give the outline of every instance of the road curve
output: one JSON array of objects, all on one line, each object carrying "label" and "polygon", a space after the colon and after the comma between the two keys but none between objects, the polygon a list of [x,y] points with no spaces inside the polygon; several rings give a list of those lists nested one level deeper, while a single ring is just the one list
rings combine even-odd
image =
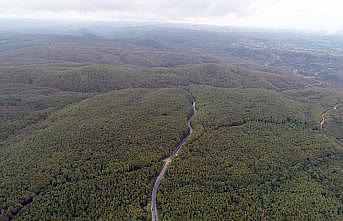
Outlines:
[{"label": "road curve", "polygon": [[321,112],[321,116],[320,119],[321,117],[320,124],[320,129],[323,129],[323,126],[326,120],[326,116],[330,111],[335,110],[338,108],[338,104],[335,105],[335,106],[329,109],[328,109],[322,113]]},{"label": "road curve", "polygon": [[165,163],[156,180],[154,184],[153,190],[152,192],[151,207],[152,221],[158,221],[157,202],[157,192],[161,182],[166,172],[168,167],[172,161],[179,153],[182,148],[186,143],[188,137],[192,134],[193,130],[191,123],[192,119],[196,114],[197,112],[196,107],[196,103],[193,99],[192,103],[193,111],[192,109],[192,114],[188,119],[187,121],[188,129],[187,133],[176,147],[174,151],[173,150],[172,155],[164,160]]}]

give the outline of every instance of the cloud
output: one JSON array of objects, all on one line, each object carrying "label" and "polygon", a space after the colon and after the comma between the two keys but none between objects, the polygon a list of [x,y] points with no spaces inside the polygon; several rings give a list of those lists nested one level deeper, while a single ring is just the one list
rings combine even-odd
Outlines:
[{"label": "cloud", "polygon": [[87,13],[93,13],[101,11],[111,11],[115,13],[129,13],[133,14],[137,13],[142,14],[157,14],[161,16],[166,16],[173,17],[194,15],[192,16],[222,16],[230,13],[234,13],[238,15],[246,13],[250,11],[253,0],[221,0],[219,1],[203,0],[125,0],[59,0],[0,0],[0,9],[11,11],[51,11],[49,12],[73,11]]},{"label": "cloud", "polygon": [[343,1],[339,0],[239,0],[0,0],[0,17],[59,19],[116,20],[152,21],[167,22],[185,22],[201,24],[254,27],[261,28],[279,28],[327,30],[336,30],[343,29],[343,15],[340,10],[343,8]]},{"label": "cloud", "polygon": [[122,1],[100,0],[86,0],[88,1],[82,0],[46,0],[0,0],[1,2],[0,8],[12,10],[26,10],[49,11],[64,11],[68,10],[83,11],[111,10],[125,10],[129,8],[135,1]]}]

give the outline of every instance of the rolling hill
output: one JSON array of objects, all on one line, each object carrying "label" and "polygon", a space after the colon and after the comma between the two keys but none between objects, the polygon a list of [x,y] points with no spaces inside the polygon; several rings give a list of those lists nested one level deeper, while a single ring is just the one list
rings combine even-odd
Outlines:
[{"label": "rolling hill", "polygon": [[[343,130],[342,111],[343,105],[341,51],[336,39],[323,40],[323,36],[308,36],[274,33],[257,33],[242,31],[194,30],[190,28],[144,27],[113,28],[96,26],[90,29],[55,33],[20,33],[0,32],[0,220],[151,220],[151,194],[154,183],[164,163],[187,133],[187,120],[192,112],[192,100],[196,101],[197,114],[192,120],[193,132],[180,152],[170,164],[157,193],[158,216],[162,220],[340,220],[343,216],[343,163]],[[319,125],[325,113],[325,123]]]}]

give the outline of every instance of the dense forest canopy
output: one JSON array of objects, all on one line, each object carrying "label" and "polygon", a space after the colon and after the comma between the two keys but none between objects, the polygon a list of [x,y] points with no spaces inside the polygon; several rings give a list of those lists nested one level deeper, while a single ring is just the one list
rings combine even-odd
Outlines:
[{"label": "dense forest canopy", "polygon": [[158,216],[162,220],[343,220],[343,42],[333,37],[280,33],[265,33],[242,30],[207,30],[178,27],[171,28],[159,26],[121,27],[96,26],[85,30],[64,29],[59,33],[23,33],[0,32],[0,220],[151,220],[151,193],[156,179],[167,159],[187,133],[187,120],[192,112],[192,101],[196,101],[197,112],[191,123],[193,131],[177,157],[173,158],[158,190],[157,197]]}]

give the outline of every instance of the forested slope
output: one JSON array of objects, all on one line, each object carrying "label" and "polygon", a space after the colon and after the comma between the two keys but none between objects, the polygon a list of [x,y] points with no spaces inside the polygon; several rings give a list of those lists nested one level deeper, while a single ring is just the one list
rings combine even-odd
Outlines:
[{"label": "forested slope", "polygon": [[84,99],[93,95],[88,93],[68,92],[50,88],[24,84],[12,83],[8,83],[0,82],[0,142],[11,136],[15,136],[20,130],[43,120],[47,118],[51,114],[67,105]]},{"label": "forested slope", "polygon": [[342,165],[343,148],[327,135],[309,127],[305,117],[305,105],[299,102],[294,101],[282,94],[263,90],[249,90],[221,89],[210,87],[192,87],[191,91],[197,100],[198,108],[198,114],[195,123],[201,136],[196,138],[185,147],[177,160],[172,164],[158,196],[162,220],[265,220],[339,220],[342,216]]},{"label": "forested slope", "polygon": [[[174,30],[151,30],[147,27],[136,27],[128,32],[124,29],[104,36],[90,35],[0,34],[0,221],[17,220],[150,220],[151,190],[163,164],[186,133],[187,119],[192,111],[192,99],[196,100],[197,115],[192,120],[193,132],[183,149],[170,165],[158,191],[158,213],[161,220],[342,220],[343,214],[343,160],[343,112],[343,97],[341,83],[340,49],[331,48],[332,55],[327,56],[319,45],[302,40],[299,44],[292,38],[247,33]],[[322,113],[326,113],[322,129],[320,123]],[[295,52],[301,44],[304,48],[304,52]],[[296,59],[303,56],[303,64]]]},{"label": "forested slope", "polygon": [[147,217],[151,183],[161,164],[160,160],[164,158],[177,143],[186,127],[185,123],[188,113],[191,109],[189,96],[183,89],[163,89],[159,90],[138,89],[119,91],[97,96],[72,105],[62,109],[48,118],[49,124],[43,124],[35,136],[30,138],[25,138],[13,144],[1,146],[1,209],[2,219],[16,217],[20,220],[51,219],[57,218],[62,219],[140,219]]},{"label": "forested slope", "polygon": [[243,69],[229,65],[209,64],[202,64],[200,65],[190,65],[174,68],[155,68],[151,69],[108,65],[88,65],[80,67],[56,68],[38,67],[6,68],[0,69],[0,80],[5,83],[17,83],[30,84],[43,87],[49,87],[67,91],[84,92],[107,92],[113,90],[129,88],[152,88],[171,87],[188,86],[194,84],[214,85],[218,87],[241,88],[261,88],[279,90],[302,88],[305,86],[305,82],[298,78],[288,77],[276,74]]}]

